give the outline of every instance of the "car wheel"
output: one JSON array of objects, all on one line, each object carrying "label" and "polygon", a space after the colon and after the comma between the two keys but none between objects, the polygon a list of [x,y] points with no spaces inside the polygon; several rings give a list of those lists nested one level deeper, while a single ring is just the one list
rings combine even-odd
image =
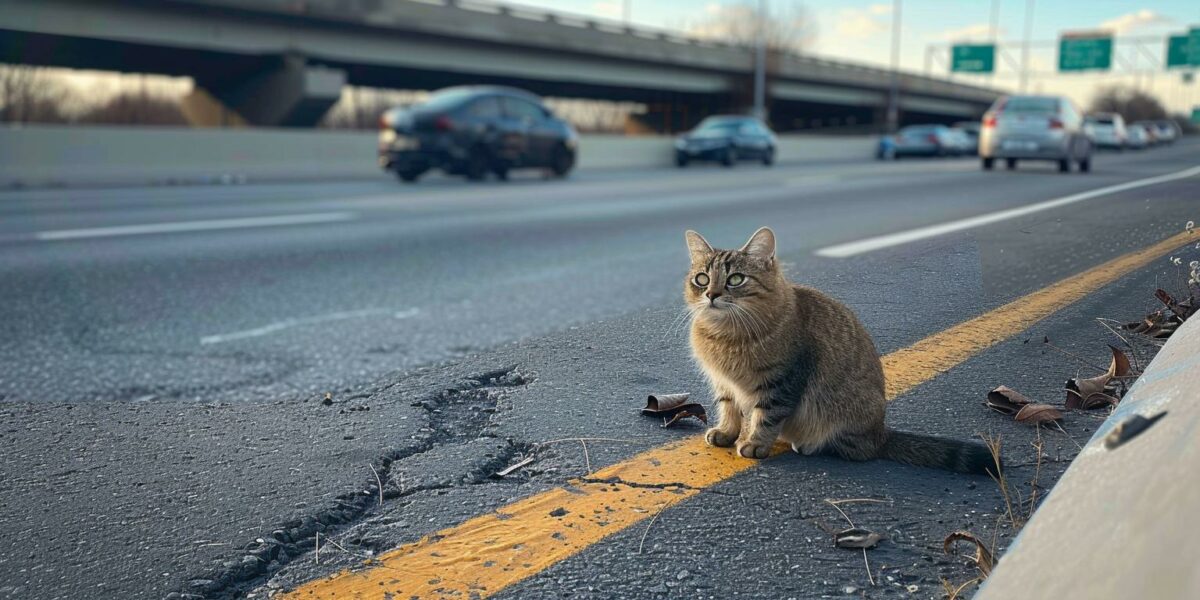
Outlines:
[{"label": "car wheel", "polygon": [[556,177],[565,177],[573,168],[575,161],[575,154],[563,145],[559,144],[553,151],[551,163],[551,170]]},{"label": "car wheel", "polygon": [[720,162],[723,166],[728,167],[734,166],[736,159],[735,152],[732,147],[727,147],[723,153]]},{"label": "car wheel", "polygon": [[1091,169],[1091,158],[1092,157],[1088,156],[1079,161],[1079,171],[1083,173],[1088,173]]},{"label": "car wheel", "polygon": [[508,166],[504,165],[494,165],[491,170],[498,180],[503,181],[508,181],[509,177],[509,170]]},{"label": "car wheel", "polygon": [[689,161],[688,157],[682,153],[677,153],[675,157],[675,165],[680,168],[683,168],[687,166]]},{"label": "car wheel", "polygon": [[1058,168],[1059,172],[1066,173],[1070,171],[1070,166],[1071,162],[1069,158],[1065,159],[1060,159],[1058,162]]},{"label": "car wheel", "polygon": [[992,170],[994,166],[994,158],[985,158],[981,159],[981,166],[983,170]]},{"label": "car wheel", "polygon": [[483,181],[486,177],[487,172],[489,168],[487,157],[484,151],[480,148],[476,148],[471,151],[467,159],[467,163],[464,172],[467,179],[471,181]]},{"label": "car wheel", "polygon": [[764,155],[762,159],[762,164],[765,166],[770,166],[774,164],[775,157],[775,153],[774,149],[769,149]]},{"label": "car wheel", "polygon": [[1012,170],[1016,169],[1018,161],[1014,158],[1007,158],[1006,161],[1006,167],[1008,170]]},{"label": "car wheel", "polygon": [[404,169],[396,172],[397,177],[403,182],[408,183],[413,183],[417,181],[420,176],[425,172],[421,169]]}]

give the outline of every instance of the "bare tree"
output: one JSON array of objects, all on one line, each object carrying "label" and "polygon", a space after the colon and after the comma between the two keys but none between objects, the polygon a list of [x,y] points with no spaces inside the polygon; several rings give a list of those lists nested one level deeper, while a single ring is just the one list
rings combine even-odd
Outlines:
[{"label": "bare tree", "polygon": [[391,90],[353,86],[346,86],[339,100],[325,115],[318,124],[319,127],[334,129],[368,130],[378,127],[380,116],[388,109],[399,106],[406,106],[427,97],[427,92]]},{"label": "bare tree", "polygon": [[46,123],[61,123],[69,120],[64,105],[67,98],[67,90],[60,82],[49,76],[40,68],[27,65],[0,65],[0,122],[25,123],[39,122]]},{"label": "bare tree", "polygon": [[[748,1],[732,5],[711,4],[707,16],[684,27],[688,33],[700,38],[718,40],[742,47],[754,47],[757,43],[761,18],[756,3]],[[778,9],[768,14],[765,23],[765,34],[768,48],[782,52],[802,52],[812,44],[816,37],[816,22],[803,5],[790,3],[786,8]]]},{"label": "bare tree", "polygon": [[1102,88],[1094,94],[1090,107],[1091,112],[1106,112],[1119,113],[1128,122],[1162,119],[1167,117],[1167,112],[1158,99],[1139,90],[1124,86],[1114,85]]},{"label": "bare tree", "polygon": [[78,122],[93,124],[182,126],[189,124],[181,109],[179,97],[156,93],[150,93],[143,89],[122,91],[102,102],[82,112],[78,118]]}]

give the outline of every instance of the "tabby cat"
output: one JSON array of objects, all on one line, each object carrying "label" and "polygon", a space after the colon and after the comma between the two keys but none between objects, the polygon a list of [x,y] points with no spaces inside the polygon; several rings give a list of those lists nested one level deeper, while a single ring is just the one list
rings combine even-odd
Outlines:
[{"label": "tabby cat", "polygon": [[775,254],[775,234],[767,227],[759,229],[740,250],[714,250],[698,232],[686,231],[691,263],[683,294],[694,316],[690,333],[691,350],[713,386],[719,423],[706,432],[706,441],[714,446],[735,448],[745,458],[766,458],[778,439],[802,454],[831,453],[851,460],[888,459],[908,464],[967,473],[986,473],[996,469],[991,453],[982,444],[893,430],[885,427],[885,382],[881,362],[869,333],[848,307],[816,290],[787,282]]}]

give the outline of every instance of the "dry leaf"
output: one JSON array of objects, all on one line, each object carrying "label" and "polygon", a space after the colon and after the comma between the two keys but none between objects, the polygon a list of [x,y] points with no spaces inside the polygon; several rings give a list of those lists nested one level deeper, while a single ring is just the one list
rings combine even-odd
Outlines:
[{"label": "dry leaf", "polygon": [[1067,408],[1080,408],[1086,399],[1094,394],[1107,392],[1112,379],[1116,377],[1126,377],[1134,375],[1128,357],[1119,349],[1114,346],[1108,345],[1113,355],[1107,373],[1091,378],[1073,378],[1067,381],[1065,385],[1067,392]]},{"label": "dry leaf", "polygon": [[[984,578],[988,577],[994,565],[994,559],[992,554],[984,544],[972,533],[960,530],[951,533],[945,538],[943,547],[945,554],[950,555],[963,556],[974,562],[974,563]],[[953,545],[961,540],[975,545],[975,555],[973,556],[955,554],[952,550]]]},{"label": "dry leaf", "polygon": [[1120,402],[1119,398],[1102,392],[1098,392],[1090,395],[1081,401],[1079,407],[1086,410],[1105,407],[1115,406]]},{"label": "dry leaf", "polygon": [[1082,409],[1083,397],[1076,391],[1070,388],[1071,381],[1067,381],[1068,386],[1066,390],[1066,395],[1065,408],[1074,410],[1075,409]]},{"label": "dry leaf", "polygon": [[1010,415],[1014,415],[1024,406],[1032,403],[1032,400],[1020,393],[1005,386],[1001,385],[988,393],[987,398],[986,406],[1004,414]]},{"label": "dry leaf", "polygon": [[696,417],[707,425],[707,417],[701,406],[701,412],[695,413],[685,407],[683,407],[667,420],[666,420],[662,426],[664,428],[670,427],[680,420],[689,417]]},{"label": "dry leaf", "polygon": [[689,394],[682,393],[680,394],[669,394],[651,395],[647,397],[646,407],[641,410],[642,414],[662,418],[664,422],[663,427],[668,427],[687,417],[695,417],[707,425],[707,415],[705,407],[700,403],[688,402]]},{"label": "dry leaf", "polygon": [[1108,373],[1115,377],[1126,377],[1134,374],[1130,362],[1128,358],[1123,351],[1109,343],[1109,347],[1113,355]]},{"label": "dry leaf", "polygon": [[861,528],[851,528],[838,532],[834,536],[835,545],[840,548],[861,549],[866,549],[873,548],[883,538],[879,534],[869,530]]},{"label": "dry leaf", "polygon": [[1043,404],[1030,404],[1021,408],[1015,416],[1015,421],[1036,425],[1061,419],[1063,415],[1061,411],[1051,405]]},{"label": "dry leaf", "polygon": [[1177,302],[1176,299],[1163,289],[1155,289],[1155,297],[1161,301],[1180,321],[1186,321],[1195,312],[1195,308],[1192,306],[1191,297],[1182,302]]}]

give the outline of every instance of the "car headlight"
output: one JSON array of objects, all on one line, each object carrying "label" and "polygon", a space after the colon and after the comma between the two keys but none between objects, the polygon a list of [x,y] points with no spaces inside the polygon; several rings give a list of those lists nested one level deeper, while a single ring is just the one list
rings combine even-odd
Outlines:
[{"label": "car headlight", "polygon": [[395,130],[390,128],[385,128],[380,130],[379,139],[379,143],[382,145],[389,145],[396,140],[397,134]]},{"label": "car headlight", "polygon": [[684,150],[687,146],[687,140],[684,138],[676,138],[674,143],[674,147],[679,150]]}]

